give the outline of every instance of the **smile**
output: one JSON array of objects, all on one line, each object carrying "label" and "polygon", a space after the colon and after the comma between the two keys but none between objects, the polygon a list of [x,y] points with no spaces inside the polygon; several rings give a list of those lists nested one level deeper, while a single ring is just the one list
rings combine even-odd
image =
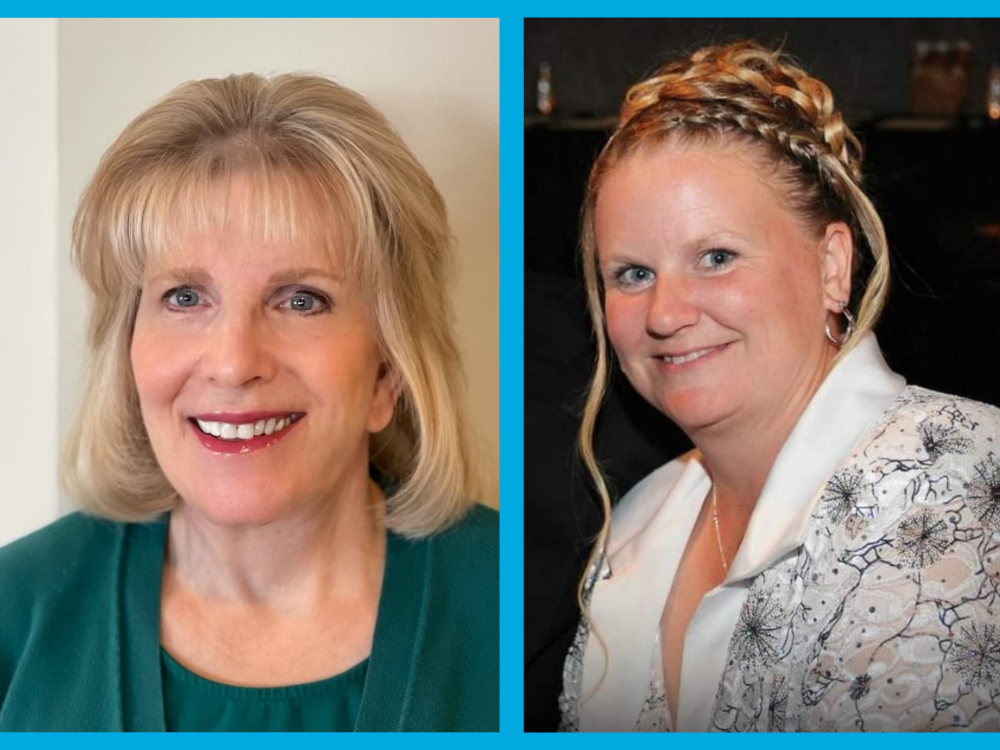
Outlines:
[{"label": "smile", "polygon": [[710,347],[690,352],[680,355],[661,355],[657,358],[668,365],[681,365],[697,361],[722,350],[728,346],[728,344],[724,344],[718,346]]},{"label": "smile", "polygon": [[216,420],[193,417],[188,420],[195,435],[203,447],[216,454],[246,454],[270,447],[290,434],[295,426],[300,423],[305,413],[259,413],[233,414],[203,415],[203,417],[217,416],[226,418]]},{"label": "smile", "polygon": [[247,440],[263,435],[270,435],[286,428],[303,415],[293,414],[279,420],[272,417],[268,419],[262,419],[255,422],[235,423],[195,419],[195,422],[202,433],[226,440],[234,441]]}]

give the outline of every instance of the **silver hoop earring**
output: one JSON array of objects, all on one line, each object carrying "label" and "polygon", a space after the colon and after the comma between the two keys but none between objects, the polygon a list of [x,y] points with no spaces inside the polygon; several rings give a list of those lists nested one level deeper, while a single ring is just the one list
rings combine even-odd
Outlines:
[{"label": "silver hoop earring", "polygon": [[828,319],[825,324],[825,333],[828,340],[837,348],[841,348],[848,340],[854,332],[856,327],[855,319],[847,307],[848,302],[837,302],[842,305],[841,313],[844,317],[846,321],[846,328],[843,334],[839,338],[832,333]]}]

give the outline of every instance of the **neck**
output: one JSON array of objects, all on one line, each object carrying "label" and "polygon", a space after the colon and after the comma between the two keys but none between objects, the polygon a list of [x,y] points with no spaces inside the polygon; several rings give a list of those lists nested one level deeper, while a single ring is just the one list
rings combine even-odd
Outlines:
[{"label": "neck", "polygon": [[687,433],[701,454],[703,462],[712,478],[716,490],[719,513],[730,518],[730,524],[737,524],[741,533],[747,524],[775,460],[801,416],[824,380],[836,351],[825,350],[825,355],[814,370],[798,379],[799,385],[773,411],[748,415],[736,414],[724,420]]},{"label": "neck", "polygon": [[338,493],[338,498],[304,507],[293,514],[261,524],[242,526],[221,526],[185,502],[171,514],[164,571],[165,583],[182,587],[195,597],[220,603],[268,608],[286,612],[308,609],[331,597],[376,596],[381,586],[386,544],[381,490],[365,475]]}]

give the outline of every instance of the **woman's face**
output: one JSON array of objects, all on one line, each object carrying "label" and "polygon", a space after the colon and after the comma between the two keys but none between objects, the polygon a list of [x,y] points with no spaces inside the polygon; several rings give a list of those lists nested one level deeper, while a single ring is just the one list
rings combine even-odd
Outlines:
[{"label": "woman's face", "polygon": [[735,425],[766,426],[812,396],[836,351],[825,340],[824,325],[828,310],[840,310],[833,300],[849,298],[850,233],[844,224],[831,224],[823,237],[812,237],[766,182],[759,162],[740,151],[740,144],[698,145],[669,144],[631,155],[609,174],[599,194],[595,216],[600,269],[606,290],[605,309],[610,341],[628,378],[639,393],[688,432]]},{"label": "woman's face", "polygon": [[309,506],[335,500],[347,490],[367,487],[369,434],[383,429],[391,418],[394,401],[393,377],[386,374],[363,300],[345,279],[341,265],[316,241],[249,244],[231,239],[241,233],[215,231],[186,237],[147,265],[131,348],[131,362],[146,427],[159,465],[185,502],[215,522],[226,525],[267,523]]}]

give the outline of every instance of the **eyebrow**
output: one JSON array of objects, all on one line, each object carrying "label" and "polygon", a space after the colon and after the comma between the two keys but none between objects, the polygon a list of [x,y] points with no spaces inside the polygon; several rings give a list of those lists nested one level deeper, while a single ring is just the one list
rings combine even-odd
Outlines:
[{"label": "eyebrow", "polygon": [[[268,281],[270,285],[281,286],[290,284],[307,277],[321,277],[337,282],[343,282],[343,276],[319,268],[309,267],[289,269],[272,274]],[[203,268],[196,266],[187,266],[167,270],[156,275],[150,279],[150,283],[154,284],[166,279],[182,279],[198,285],[209,285],[212,280],[211,274]]]}]

